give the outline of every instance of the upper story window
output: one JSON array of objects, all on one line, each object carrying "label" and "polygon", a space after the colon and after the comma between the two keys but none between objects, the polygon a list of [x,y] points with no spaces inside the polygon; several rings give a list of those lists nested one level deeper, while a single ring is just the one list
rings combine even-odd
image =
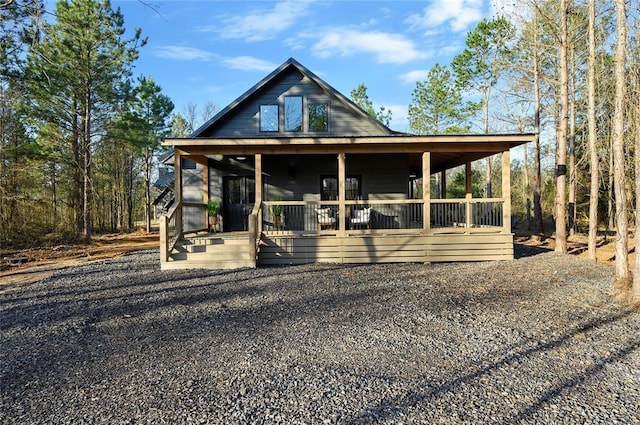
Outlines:
[{"label": "upper story window", "polygon": [[328,131],[328,104],[310,104],[308,107],[308,124],[310,132],[317,132]]},{"label": "upper story window", "polygon": [[279,129],[279,122],[278,105],[260,105],[260,131],[267,132],[277,132]]},{"label": "upper story window", "polygon": [[[329,103],[309,103],[305,102],[302,96],[285,96],[282,103],[276,104],[265,104],[259,106],[259,131],[262,132],[329,132]],[[279,119],[281,114],[284,119]]]},{"label": "upper story window", "polygon": [[301,132],[303,129],[302,96],[288,96],[284,98],[284,131],[289,132]]}]

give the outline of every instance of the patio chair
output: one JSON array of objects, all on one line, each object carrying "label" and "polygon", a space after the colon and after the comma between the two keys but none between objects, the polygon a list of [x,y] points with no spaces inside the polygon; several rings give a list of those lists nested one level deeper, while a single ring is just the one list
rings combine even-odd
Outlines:
[{"label": "patio chair", "polygon": [[352,228],[361,228],[365,226],[368,229],[370,229],[371,217],[371,207],[360,210],[356,210],[354,216],[350,220]]},{"label": "patio chair", "polygon": [[335,231],[336,223],[336,218],[332,216],[332,210],[329,208],[320,208],[316,209],[318,224],[320,230],[330,229]]}]

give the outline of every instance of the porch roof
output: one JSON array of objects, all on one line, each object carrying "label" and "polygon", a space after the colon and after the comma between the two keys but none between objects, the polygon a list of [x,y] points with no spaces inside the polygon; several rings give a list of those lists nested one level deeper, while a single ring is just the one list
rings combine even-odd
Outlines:
[{"label": "porch roof", "polygon": [[[402,134],[387,136],[295,137],[215,138],[174,138],[162,140],[163,146],[172,146],[183,155],[195,155],[200,156],[217,155],[290,154],[330,154],[342,152],[349,154],[361,153],[378,154],[398,153],[417,154],[431,151],[431,173],[437,172],[493,155],[535,140],[535,133],[521,133],[519,134],[474,134],[452,135],[418,135]],[[418,155],[413,155],[417,161],[422,161]]]}]

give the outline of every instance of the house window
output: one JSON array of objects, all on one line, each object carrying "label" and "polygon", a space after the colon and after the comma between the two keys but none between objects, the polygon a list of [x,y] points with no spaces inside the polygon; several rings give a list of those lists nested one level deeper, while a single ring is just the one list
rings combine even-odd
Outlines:
[{"label": "house window", "polygon": [[260,105],[260,131],[265,132],[277,132],[279,128],[278,121],[279,123],[278,109],[278,105]]},{"label": "house window", "polygon": [[285,120],[284,125],[284,130],[292,132],[302,132],[302,96],[289,96],[284,98],[284,116]]},{"label": "house window", "polygon": [[328,104],[310,104],[308,107],[308,119],[309,131],[328,131]]},{"label": "house window", "polygon": [[[321,200],[331,200],[333,201],[338,200],[338,179],[334,176],[321,176],[321,186],[320,190],[321,194]],[[353,200],[360,199],[362,196],[361,187],[362,189],[361,176],[357,175],[350,175],[346,177],[345,184],[345,190],[346,200]]]},{"label": "house window", "polygon": [[190,159],[185,158],[181,158],[181,169],[196,169],[196,162]]}]

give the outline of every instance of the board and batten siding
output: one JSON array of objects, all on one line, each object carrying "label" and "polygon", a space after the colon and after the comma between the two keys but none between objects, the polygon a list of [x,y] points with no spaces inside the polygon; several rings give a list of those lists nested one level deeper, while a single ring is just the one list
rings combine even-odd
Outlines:
[{"label": "board and batten siding", "polygon": [[351,235],[346,237],[328,236],[305,237],[297,236],[265,236],[261,238],[258,264],[263,265],[275,264],[279,265],[313,263],[317,262],[340,263],[422,262],[486,261],[491,260],[513,260],[513,236],[509,234],[429,235],[414,235],[371,235],[359,236]]},{"label": "board and batten siding", "polygon": [[[302,75],[299,71],[292,69],[260,90],[254,95],[245,100],[243,104],[234,110],[211,130],[203,133],[198,137],[222,138],[231,137],[262,137],[289,136],[293,137],[305,135],[344,136],[360,135],[364,136],[383,135],[387,134],[369,120],[358,115],[333,94],[326,91],[310,79]],[[329,132],[259,132],[259,111],[260,105],[279,105],[280,130],[284,129],[283,108],[285,96],[303,96],[303,128],[307,129],[307,108],[308,104],[323,103],[329,105]]]}]

